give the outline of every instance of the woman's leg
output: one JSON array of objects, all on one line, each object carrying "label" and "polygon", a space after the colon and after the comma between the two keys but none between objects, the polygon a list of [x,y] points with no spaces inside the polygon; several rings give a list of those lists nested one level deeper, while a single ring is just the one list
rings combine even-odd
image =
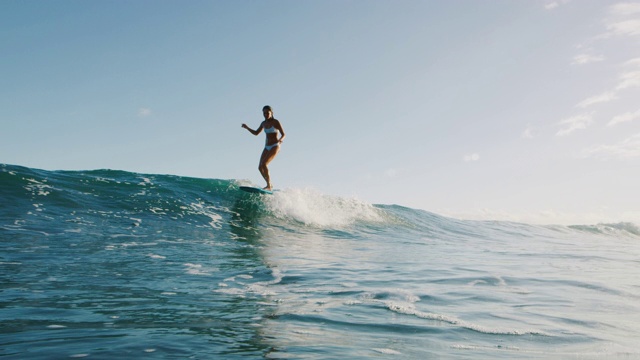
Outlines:
[{"label": "woman's leg", "polygon": [[276,146],[270,150],[264,149],[260,159],[259,170],[268,185],[264,189],[272,190],[272,185],[270,179],[270,175],[269,170],[267,166],[276,156],[280,150],[280,146]]}]

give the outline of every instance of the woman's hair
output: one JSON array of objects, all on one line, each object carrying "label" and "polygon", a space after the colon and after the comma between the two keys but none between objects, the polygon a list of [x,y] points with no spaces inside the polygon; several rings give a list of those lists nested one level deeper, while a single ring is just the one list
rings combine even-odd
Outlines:
[{"label": "woman's hair", "polygon": [[267,105],[265,105],[262,110],[264,110],[262,111],[268,110],[272,112],[274,111],[272,110],[271,106]]}]

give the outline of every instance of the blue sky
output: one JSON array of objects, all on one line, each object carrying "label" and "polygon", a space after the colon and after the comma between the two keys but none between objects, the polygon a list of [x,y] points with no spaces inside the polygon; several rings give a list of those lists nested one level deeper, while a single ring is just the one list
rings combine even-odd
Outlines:
[{"label": "blue sky", "polygon": [[330,195],[355,197],[370,203],[397,204],[463,218],[512,220],[545,223],[580,223],[640,221],[640,1],[543,0],[517,1],[292,1],[183,1],[147,0],[125,1],[57,1],[5,0],[0,3],[0,162],[46,169],[110,169],[227,179],[246,179],[263,184],[256,167],[265,137],[254,137],[240,127],[244,121],[255,128],[262,121],[261,107],[270,104],[288,136],[271,168],[274,185],[280,188],[311,188]]}]

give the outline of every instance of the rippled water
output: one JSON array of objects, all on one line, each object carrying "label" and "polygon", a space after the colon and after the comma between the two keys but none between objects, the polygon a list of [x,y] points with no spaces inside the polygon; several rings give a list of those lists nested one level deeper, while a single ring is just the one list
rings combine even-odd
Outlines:
[{"label": "rippled water", "polygon": [[536,226],[516,223],[459,221],[400,206],[373,205],[301,189],[284,189],[273,196],[249,195],[238,190],[239,181],[198,179],[111,171],[53,172],[0,164],[0,357],[11,359],[38,358],[237,358],[352,359],[387,358],[410,359],[441,358],[484,359],[511,358],[640,358],[637,340],[640,336],[640,233],[634,223],[587,226]]}]

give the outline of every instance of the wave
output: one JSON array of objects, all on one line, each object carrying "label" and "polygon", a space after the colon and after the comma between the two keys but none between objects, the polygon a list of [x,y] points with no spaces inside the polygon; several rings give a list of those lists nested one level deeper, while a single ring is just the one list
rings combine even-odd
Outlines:
[{"label": "wave", "polygon": [[[370,204],[357,199],[326,195],[314,189],[284,189],[272,195],[248,194],[238,189],[247,181],[144,174],[116,170],[52,171],[0,164],[0,279],[8,285],[3,300],[12,314],[2,324],[10,330],[6,354],[27,354],[33,347],[57,357],[81,355],[111,358],[133,353],[128,342],[82,337],[90,329],[99,334],[137,340],[138,351],[153,350],[171,356],[222,357],[244,347],[248,356],[303,357],[314,351],[351,358],[373,351],[375,356],[400,355],[407,358],[446,357],[452,349],[479,353],[481,358],[495,358],[497,349],[549,355],[565,354],[578,343],[576,357],[598,346],[611,355],[611,343],[622,353],[633,348],[638,330],[626,319],[637,312],[638,290],[633,270],[637,267],[638,228],[630,223],[566,226],[546,226],[500,221],[455,220],[438,214],[396,205]],[[69,355],[69,344],[56,341],[61,336],[83,338],[83,347]]]},{"label": "wave", "polygon": [[630,235],[640,236],[640,227],[634,223],[628,222],[620,222],[618,223],[602,223],[594,225],[575,225],[569,226],[569,228],[592,233],[611,235]]},{"label": "wave", "polygon": [[541,231],[577,231],[595,235],[640,237],[640,228],[635,224],[627,222],[609,224],[562,226],[542,226],[500,221],[478,221],[453,219],[429,212],[396,205],[373,205],[357,199],[326,195],[314,189],[284,189],[269,196],[250,194],[239,191],[239,185],[246,185],[246,180],[224,179],[207,179],[169,175],[142,174],[117,170],[50,171],[0,163],[0,194],[3,204],[4,226],[16,226],[27,221],[26,214],[31,216],[30,221],[37,217],[41,224],[55,220],[81,223],[88,220],[77,215],[83,213],[98,217],[111,215],[123,225],[137,227],[146,222],[166,221],[202,228],[221,228],[225,218],[241,217],[253,221],[258,219],[269,224],[302,231],[306,228],[338,230],[358,228],[363,231],[373,231],[377,228],[399,227],[404,231],[415,231],[429,237],[438,237],[443,234],[465,237],[490,237],[494,231],[526,237]]},{"label": "wave", "polygon": [[312,189],[286,189],[274,193],[274,195],[265,199],[268,208],[274,216],[284,219],[292,220],[303,224],[321,227],[344,227],[359,222],[379,223],[385,221],[384,212],[372,205],[353,198],[343,198],[326,195]]}]

